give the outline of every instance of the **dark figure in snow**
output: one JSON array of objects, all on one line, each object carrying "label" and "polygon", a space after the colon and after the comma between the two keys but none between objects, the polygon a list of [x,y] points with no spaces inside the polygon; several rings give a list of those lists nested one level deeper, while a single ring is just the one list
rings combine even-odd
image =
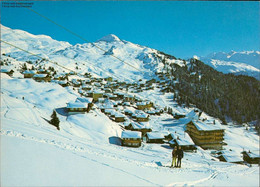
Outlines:
[{"label": "dark figure in snow", "polygon": [[181,165],[181,160],[183,157],[183,151],[181,147],[182,146],[179,146],[177,152],[177,167],[179,167],[180,169]]},{"label": "dark figure in snow", "polygon": [[172,162],[171,166],[172,168],[174,164],[174,167],[176,167],[177,155],[177,146],[175,146],[172,152]]}]

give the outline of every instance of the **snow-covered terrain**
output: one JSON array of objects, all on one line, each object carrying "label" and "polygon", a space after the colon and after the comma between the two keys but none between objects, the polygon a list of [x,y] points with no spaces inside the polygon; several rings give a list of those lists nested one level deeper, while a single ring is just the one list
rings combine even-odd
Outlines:
[{"label": "snow-covered terrain", "polygon": [[223,52],[215,53],[210,54],[204,57],[201,57],[200,60],[214,68],[218,71],[225,73],[231,73],[252,76],[260,80],[260,52],[258,51],[248,51],[238,52],[232,51],[228,53]]},{"label": "snow-covered terrain", "polygon": [[[24,79],[19,71],[26,60],[34,61],[35,58],[6,44],[1,43],[1,59],[12,63],[3,67],[15,70],[12,77],[1,72],[1,186],[259,186],[259,165],[237,164],[221,162],[213,156],[211,150],[204,150],[197,146],[197,152],[185,152],[182,162],[182,168],[170,168],[172,149],[168,143],[160,144],[150,144],[144,141],[139,148],[124,147],[120,145],[120,139],[121,133],[124,129],[122,123],[117,123],[101,111],[102,102],[97,102],[89,113],[68,115],[64,110],[68,103],[76,101],[81,95],[81,89],[73,86],[62,87],[54,81],[50,82],[38,82],[29,78]],[[92,43],[80,44],[73,46],[65,42],[56,41],[47,36],[36,36],[23,31],[9,29],[1,25],[1,39],[37,54],[43,56],[82,74],[89,73],[94,77],[104,77],[111,76],[121,81],[139,83],[138,79],[152,79],[156,70],[162,70],[163,64],[157,59],[164,56],[156,50],[134,44],[120,39],[114,35],[108,35],[94,43],[103,48],[105,52],[95,47]],[[201,117],[210,120],[216,120],[216,126],[225,130],[224,142],[228,145],[224,146],[226,152],[242,159],[241,152],[249,150],[259,152],[259,136],[252,127],[236,126],[231,123],[224,125],[212,117],[203,112]],[[154,89],[137,91],[132,87],[120,91],[151,102],[159,108],[172,107],[173,113],[186,114],[195,108],[180,107],[173,100],[173,94],[160,92],[159,84],[153,83]],[[182,120],[174,119],[172,115],[164,112],[160,115],[150,115],[149,125],[154,131],[168,135],[175,132],[180,135],[184,135],[185,127]],[[56,110],[60,123],[60,130],[58,130],[48,122],[53,111]],[[123,113],[125,109],[136,111],[132,106],[117,105],[113,108],[119,113]],[[181,66],[185,63],[181,60],[170,59],[171,63],[177,63]],[[69,77],[69,82],[76,78],[87,80],[87,78],[73,75]],[[131,64],[134,68],[112,57],[111,54]],[[99,83],[93,83],[90,88],[97,91]],[[46,61],[41,64],[47,68],[54,65]],[[64,69],[60,67],[55,67],[58,73],[62,73]],[[31,64],[27,63],[27,67],[32,68]]]},{"label": "snow-covered terrain", "polygon": [[[45,119],[49,119],[53,109],[65,107],[67,102],[75,100],[79,95],[69,88],[64,88],[54,83],[38,83],[33,80],[10,78],[3,74],[1,78],[1,180],[2,186],[37,186],[41,185],[48,186],[64,186],[97,185],[108,186],[121,185],[134,186],[141,185],[154,186],[167,185],[171,186],[188,185],[213,185],[256,186],[259,182],[259,168],[256,164],[251,167],[247,166],[221,162],[210,156],[210,152],[199,149],[197,153],[185,153],[182,169],[174,169],[163,166],[169,166],[171,161],[171,149],[168,145],[152,144],[143,143],[140,148],[126,148],[115,144],[116,138],[120,136],[122,130],[119,125],[112,121],[97,109],[85,114],[66,116],[58,115],[61,122],[61,130],[57,131],[55,127],[51,126]],[[241,127],[235,127],[223,126],[226,130],[225,140],[228,144],[227,149],[232,149],[238,156],[243,149],[254,150],[258,148],[259,137],[254,133]],[[165,114],[159,117],[153,116],[151,120],[152,126],[165,132],[183,131],[183,125],[176,125],[171,116]],[[154,99],[167,103],[167,95],[158,95],[155,90]],[[148,92],[143,94],[149,98]]]}]

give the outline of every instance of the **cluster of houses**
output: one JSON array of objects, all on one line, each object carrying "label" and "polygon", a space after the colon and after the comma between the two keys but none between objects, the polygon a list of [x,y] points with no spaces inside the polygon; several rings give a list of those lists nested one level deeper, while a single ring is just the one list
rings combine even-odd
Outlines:
[{"label": "cluster of houses", "polygon": [[[198,146],[205,149],[223,150],[224,141],[224,130],[215,121],[203,120],[199,119],[199,114],[193,110],[190,113],[181,115],[174,115],[175,119],[180,121],[181,124],[185,125],[186,130],[181,134],[176,132],[167,134],[159,132],[154,132],[149,122],[151,115],[161,115],[164,111],[161,107],[155,106],[153,102],[140,98],[134,94],[127,93],[127,90],[132,89],[137,93],[143,90],[152,89],[156,86],[156,82],[154,79],[149,81],[140,81],[132,84],[123,82],[119,82],[111,77],[101,78],[97,78],[93,77],[89,74],[83,77],[78,76],[73,72],[58,74],[50,70],[42,69],[36,70],[26,70],[22,72],[24,78],[31,78],[39,82],[54,82],[64,87],[71,86],[79,92],[81,96],[74,102],[67,103],[67,111],[69,115],[89,112],[94,104],[106,115],[113,121],[119,123],[123,130],[121,136],[122,146],[135,147],[141,147],[143,140],[147,143],[168,144],[172,147],[177,146],[181,146],[184,151],[189,151],[196,152]],[[242,160],[231,154],[220,150],[218,157],[220,161],[239,163],[245,160],[254,163],[259,163],[259,156],[253,157],[256,155],[251,152],[243,152],[243,160]],[[12,77],[14,72],[12,69],[2,68],[1,72],[5,73]],[[158,74],[163,78],[168,79],[162,74]]]}]

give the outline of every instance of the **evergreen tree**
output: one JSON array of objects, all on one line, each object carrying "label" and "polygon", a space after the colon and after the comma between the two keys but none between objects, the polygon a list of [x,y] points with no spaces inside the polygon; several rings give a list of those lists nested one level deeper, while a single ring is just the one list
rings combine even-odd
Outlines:
[{"label": "evergreen tree", "polygon": [[54,110],[51,116],[50,124],[51,124],[57,128],[59,130],[60,130],[59,125],[60,121],[58,117],[57,116],[56,112]]}]

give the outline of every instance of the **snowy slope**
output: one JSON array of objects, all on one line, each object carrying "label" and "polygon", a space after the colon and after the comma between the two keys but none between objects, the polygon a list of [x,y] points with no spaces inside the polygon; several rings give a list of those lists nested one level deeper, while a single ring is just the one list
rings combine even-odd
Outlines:
[{"label": "snowy slope", "polygon": [[[169,166],[171,161],[171,148],[167,145],[148,144],[144,143],[140,148],[128,148],[115,145],[115,141],[120,136],[122,129],[118,124],[112,121],[97,109],[85,114],[80,114],[69,116],[58,115],[61,122],[61,128],[59,132],[44,119],[49,120],[53,109],[57,109],[66,106],[66,103],[74,100],[80,95],[70,87],[64,88],[54,83],[38,83],[33,80],[11,78],[4,74],[1,78],[1,163],[1,186],[8,186],[90,186],[94,185],[109,186],[156,186],[211,185],[254,186],[259,183],[259,167],[254,165],[253,167],[220,162],[208,154],[211,152],[198,149],[198,153],[185,153],[182,169],[173,169],[163,166]],[[228,143],[227,150],[232,149],[235,154],[240,155],[241,150],[246,149],[254,150],[258,148],[259,137],[242,127],[234,129],[234,127],[222,126],[226,131],[225,139]],[[175,122],[170,115],[164,114],[160,116],[152,116],[150,122],[153,129],[163,132],[174,132],[183,133],[184,126]],[[161,105],[175,104],[168,102],[169,95],[158,94],[158,89],[153,92],[144,92],[139,96],[149,98]],[[179,112],[187,112],[187,110],[177,106],[175,110]],[[204,113],[204,117],[211,118]]]},{"label": "snowy slope", "polygon": [[243,74],[244,75],[252,76],[260,80],[260,52],[258,51],[250,51],[238,52],[232,51],[229,53],[221,52],[217,53],[213,53],[199,59],[205,63],[216,69],[218,71],[225,73]]}]

